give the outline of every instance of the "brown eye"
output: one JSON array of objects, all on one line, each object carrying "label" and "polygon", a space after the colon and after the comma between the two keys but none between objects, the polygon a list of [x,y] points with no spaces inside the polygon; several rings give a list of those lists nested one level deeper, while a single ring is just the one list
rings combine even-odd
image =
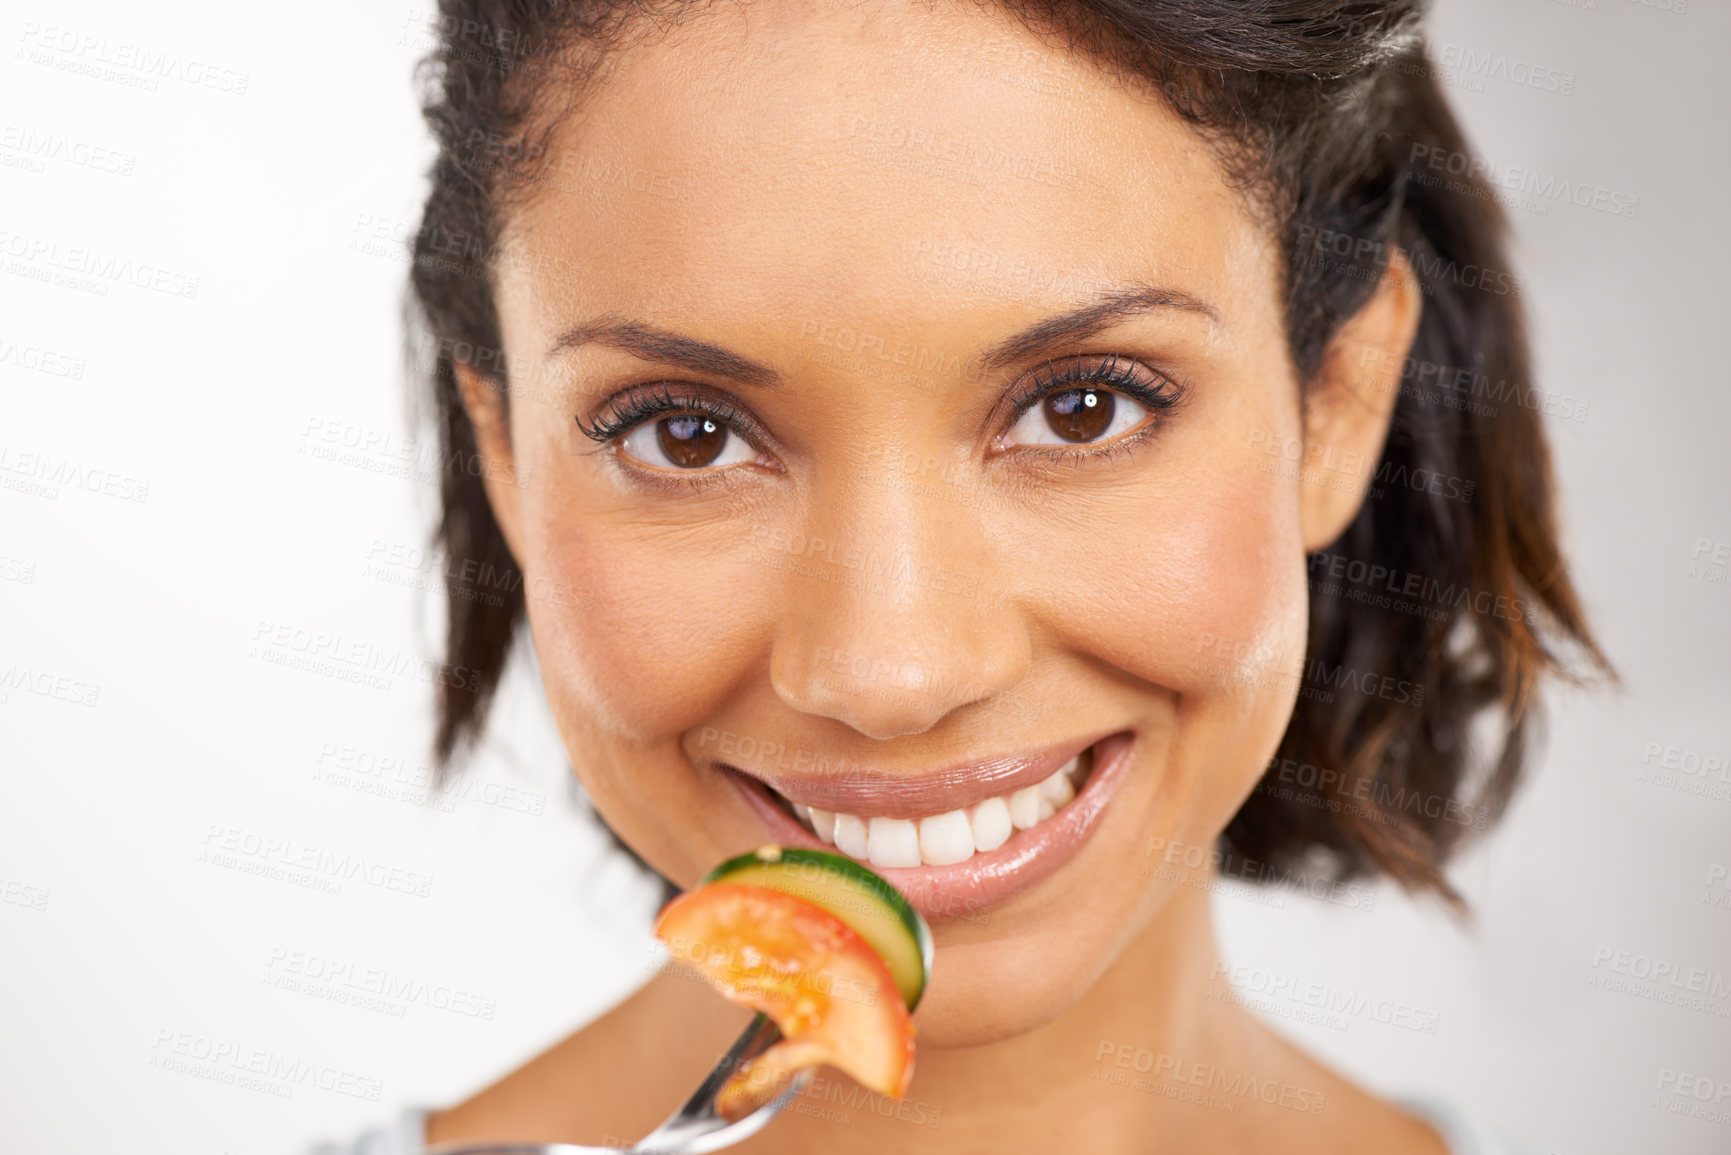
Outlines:
[{"label": "brown eye", "polygon": [[721,419],[705,414],[679,413],[643,423],[620,438],[619,445],[624,453],[642,464],[666,470],[689,471],[750,462],[756,455],[750,444]]},{"label": "brown eye", "polygon": [[703,416],[682,415],[664,419],[656,423],[657,441],[662,452],[670,463],[683,468],[695,468],[711,464],[718,458],[728,439],[728,431],[711,418]]},{"label": "brown eye", "polygon": [[1098,439],[1111,426],[1115,407],[1115,394],[1097,389],[1077,389],[1058,392],[1046,397],[1042,403],[1049,428],[1067,442],[1088,442]]},{"label": "brown eye", "polygon": [[1061,446],[1100,445],[1116,441],[1146,424],[1153,415],[1147,405],[1114,389],[1086,386],[1058,389],[1028,407],[1004,436],[1005,446]]}]

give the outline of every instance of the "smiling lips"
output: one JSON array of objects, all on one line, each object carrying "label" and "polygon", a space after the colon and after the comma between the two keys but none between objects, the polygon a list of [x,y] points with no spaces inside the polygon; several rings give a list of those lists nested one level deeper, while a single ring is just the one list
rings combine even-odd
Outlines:
[{"label": "smiling lips", "polygon": [[1072,857],[1097,825],[1104,805],[1121,778],[1133,735],[1123,731],[1091,742],[1073,742],[1032,753],[988,760],[912,776],[857,772],[840,775],[786,775],[724,767],[778,842],[838,850],[879,870],[929,918],[977,912],[1034,884]]},{"label": "smiling lips", "polygon": [[788,799],[792,810],[819,838],[852,857],[869,861],[873,866],[909,868],[924,865],[946,866],[964,862],[978,852],[990,852],[1003,845],[1014,831],[1032,828],[1072,800],[1092,767],[1092,747],[1074,756],[1040,782],[994,796],[975,804],[916,819],[859,815],[823,809]]}]

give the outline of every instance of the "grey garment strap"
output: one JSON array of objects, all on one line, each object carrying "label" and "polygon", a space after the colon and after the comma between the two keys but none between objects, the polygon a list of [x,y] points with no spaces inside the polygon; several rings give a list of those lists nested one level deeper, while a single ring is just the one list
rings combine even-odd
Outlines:
[{"label": "grey garment strap", "polygon": [[426,1121],[430,1111],[424,1108],[410,1107],[401,1111],[391,1125],[370,1130],[362,1134],[346,1146],[333,1143],[323,1143],[309,1149],[305,1155],[418,1155],[426,1146]]},{"label": "grey garment strap", "polygon": [[[1535,1155],[1531,1148],[1513,1142],[1479,1126],[1452,1105],[1427,1096],[1395,1096],[1393,1102],[1428,1122],[1441,1134],[1452,1155]],[[430,1110],[411,1106],[403,1110],[390,1126],[367,1131],[346,1147],[326,1143],[310,1149],[306,1155],[420,1155],[426,1145],[425,1127]]]},{"label": "grey garment strap", "polygon": [[1451,1155],[1535,1155],[1533,1149],[1510,1139],[1481,1125],[1453,1106],[1441,1100],[1421,1095],[1393,1096],[1393,1101],[1406,1110],[1430,1123],[1441,1135],[1448,1147]]},{"label": "grey garment strap", "polygon": [[404,1110],[397,1119],[398,1139],[403,1155],[415,1155],[426,1147],[426,1122],[430,1113],[428,1109],[411,1107]]}]

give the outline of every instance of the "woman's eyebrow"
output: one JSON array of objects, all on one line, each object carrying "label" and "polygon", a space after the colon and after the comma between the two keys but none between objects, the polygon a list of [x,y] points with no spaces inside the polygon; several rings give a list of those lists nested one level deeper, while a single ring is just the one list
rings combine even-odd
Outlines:
[{"label": "woman's eyebrow", "polygon": [[1131,316],[1160,309],[1172,309],[1201,314],[1217,325],[1221,321],[1218,311],[1205,301],[1180,290],[1137,284],[1108,291],[1092,302],[1034,324],[995,345],[979,359],[984,370],[995,370],[1028,360],[1053,345],[1087,338]]},{"label": "woman's eyebrow", "polygon": [[[567,329],[554,342],[547,352],[548,359],[589,343],[605,344],[646,360],[661,362],[775,391],[783,386],[781,374],[720,346],[638,321],[607,317]],[[984,370],[994,370],[1029,359],[1052,345],[1087,338],[1129,317],[1162,308],[1197,313],[1218,324],[1220,317],[1215,307],[1184,291],[1145,285],[1133,285],[1109,291],[1086,304],[1038,322],[995,344],[976,361]]]},{"label": "woman's eyebrow", "polygon": [[775,390],[781,388],[781,376],[776,371],[746,359],[720,346],[640,322],[609,317],[568,329],[557,338],[546,354],[550,358],[589,343],[597,343],[620,349],[643,359],[678,365],[696,372],[718,375],[741,383]]}]

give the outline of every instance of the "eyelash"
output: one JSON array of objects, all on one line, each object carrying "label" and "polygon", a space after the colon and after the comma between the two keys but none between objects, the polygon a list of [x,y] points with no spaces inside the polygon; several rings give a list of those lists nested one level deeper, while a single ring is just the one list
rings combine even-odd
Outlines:
[{"label": "eyelash", "polygon": [[[1063,369],[1058,361],[1048,361],[1012,400],[1006,431],[1026,413],[1051,395],[1078,388],[1109,388],[1139,402],[1153,416],[1139,429],[1099,446],[1019,446],[1021,450],[1053,461],[1102,461],[1130,451],[1162,426],[1160,416],[1175,409],[1187,395],[1187,388],[1174,378],[1144,366],[1158,381],[1151,386],[1135,373],[1138,363],[1114,354],[1088,365],[1089,358],[1079,354]],[[609,408],[586,425],[580,415],[576,423],[583,434],[604,449],[649,420],[678,414],[701,413],[718,421],[755,446],[767,439],[761,425],[725,397],[690,391],[676,394],[668,382],[634,386],[613,400]],[[668,477],[663,471],[635,470],[652,483],[670,489],[699,489],[722,480],[732,469],[696,470]]]},{"label": "eyelash", "polygon": [[1020,446],[1021,451],[1064,462],[1104,461],[1128,452],[1159,430],[1163,423],[1161,417],[1175,409],[1188,393],[1185,385],[1168,375],[1142,365],[1157,381],[1152,386],[1136,374],[1138,363],[1115,353],[1088,366],[1088,356],[1076,355],[1066,368],[1059,369],[1060,362],[1048,361],[1016,396],[1005,429],[1013,427],[1025,414],[1052,395],[1080,388],[1108,388],[1140,403],[1151,415],[1141,428],[1101,445],[1051,446]]},{"label": "eyelash", "polygon": [[667,383],[634,386],[613,401],[609,411],[599,415],[587,426],[579,415],[576,420],[579,428],[585,436],[604,446],[653,418],[695,412],[709,416],[739,432],[747,429],[753,434],[745,439],[752,442],[762,438],[762,430],[746,413],[724,398],[698,393],[675,394]]}]

